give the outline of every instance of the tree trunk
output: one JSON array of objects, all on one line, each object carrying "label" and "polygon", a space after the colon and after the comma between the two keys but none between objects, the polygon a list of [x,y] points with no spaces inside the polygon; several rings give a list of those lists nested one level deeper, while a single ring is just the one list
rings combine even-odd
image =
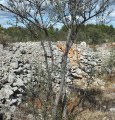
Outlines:
[{"label": "tree trunk", "polygon": [[62,95],[65,82],[66,69],[67,61],[68,53],[72,45],[73,44],[71,40],[72,31],[73,30],[69,29],[67,39],[65,52],[63,56],[62,57],[62,62],[61,71],[61,75],[62,79],[61,80],[60,89],[58,95],[56,96],[54,109],[53,110],[53,120],[56,120],[57,118],[57,114],[58,106],[61,95]]}]

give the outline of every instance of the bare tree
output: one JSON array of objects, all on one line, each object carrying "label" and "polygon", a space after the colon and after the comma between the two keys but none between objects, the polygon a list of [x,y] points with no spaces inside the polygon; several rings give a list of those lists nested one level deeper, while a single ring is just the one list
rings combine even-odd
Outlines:
[{"label": "bare tree", "polygon": [[[96,17],[98,15],[103,13],[108,10],[107,9],[109,5],[110,0],[53,0],[52,3],[54,7],[54,11],[56,20],[58,19],[58,21],[64,25],[65,25],[68,30],[68,34],[66,44],[66,49],[64,54],[62,58],[62,62],[61,75],[62,79],[61,80],[60,89],[55,101],[54,114],[52,115],[54,115],[53,119],[55,120],[57,115],[57,109],[61,95],[62,97],[63,90],[65,87],[65,78],[66,72],[67,58],[69,50],[74,42],[77,36],[77,34],[81,26],[81,25],[85,23],[91,19]],[[68,119],[66,117],[66,110],[65,108],[64,110],[63,113],[64,113],[63,115],[64,119]],[[65,103],[65,107],[66,108],[66,105]]]},{"label": "bare tree", "polygon": [[[41,29],[47,37],[47,40],[49,47],[51,55],[51,59],[52,63],[49,67],[47,55],[47,51],[45,47],[45,41],[43,40],[41,40],[41,44],[43,48],[45,60],[47,76],[47,84],[48,90],[46,96],[47,100],[45,101],[50,101],[49,97],[51,97],[53,100],[52,93],[52,82],[51,73],[53,70],[53,56],[51,43],[51,39],[47,30],[48,30],[48,28],[56,24],[57,23],[57,19],[55,22],[52,22],[53,18],[52,9],[50,2],[50,0],[8,0],[7,3],[8,4],[4,4],[0,3],[0,10],[8,12],[13,14],[16,19],[17,24],[18,23],[21,23],[27,27],[31,33],[36,39],[38,38],[38,34],[37,34]],[[46,104],[45,108],[47,109],[47,103],[49,102],[46,102]],[[45,114],[44,119],[47,119],[47,115],[46,116]],[[34,27],[31,27],[32,26]]]}]

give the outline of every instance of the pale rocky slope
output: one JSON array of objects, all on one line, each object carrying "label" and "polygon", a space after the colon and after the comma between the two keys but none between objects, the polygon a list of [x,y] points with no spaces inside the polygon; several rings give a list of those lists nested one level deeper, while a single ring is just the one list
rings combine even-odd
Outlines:
[{"label": "pale rocky slope", "polygon": [[[24,90],[28,83],[36,84],[37,79],[35,75],[36,71],[36,67],[38,67],[44,70],[46,69],[45,65],[44,54],[43,49],[40,42],[28,42],[26,43],[12,43],[5,47],[3,47],[0,43],[0,107],[2,112],[3,108],[4,107],[5,107],[9,108],[11,112],[15,112],[15,106],[19,105],[22,101],[22,98]],[[106,82],[102,79],[97,78],[101,74],[103,74],[104,70],[102,72],[102,66],[104,66],[106,61],[110,58],[110,45],[104,44],[100,46],[97,46],[95,50],[88,45],[83,44],[79,44],[78,43],[77,48],[75,44],[70,51],[70,54],[68,55],[67,72],[66,79],[67,85],[68,87],[73,84],[78,86],[81,87],[82,85],[82,89],[87,88],[89,82],[91,85],[91,87],[99,87],[104,90]],[[64,51],[64,47],[63,42],[59,43],[52,43],[53,53],[54,59],[54,63],[56,67],[56,69],[60,70],[61,66],[61,58]],[[58,74],[57,70],[51,75],[54,79],[53,83],[55,92],[59,90],[59,84],[61,80],[60,71]],[[51,56],[49,48],[47,43],[45,43],[45,48],[46,48],[49,65],[51,64]],[[110,73],[114,71],[108,68],[107,67],[107,72]],[[115,84],[114,83],[113,88],[115,88]]]}]

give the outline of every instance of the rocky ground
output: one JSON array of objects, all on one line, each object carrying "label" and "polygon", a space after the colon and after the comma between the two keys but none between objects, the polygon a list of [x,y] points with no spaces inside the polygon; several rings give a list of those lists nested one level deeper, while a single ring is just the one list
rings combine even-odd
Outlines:
[{"label": "rocky ground", "polygon": [[[41,69],[46,70],[44,55],[43,49],[40,42],[28,42],[26,43],[12,43],[4,47],[1,43],[0,46],[0,110],[1,114],[3,112],[3,108],[7,108],[11,113],[15,112],[17,106],[22,102],[22,98],[24,90],[29,83],[36,84],[37,79],[35,75],[36,73],[36,67],[40,68]],[[92,48],[92,47],[83,42],[83,43],[77,45],[77,46],[74,44],[68,55],[67,70],[66,79],[68,94],[72,91],[72,85],[76,86],[76,87],[81,89],[83,91],[87,89],[88,88],[98,88],[102,90],[106,99],[111,98],[109,99],[113,101],[109,107],[108,106],[109,111],[115,112],[115,92],[114,94],[115,87],[115,83],[110,81],[108,82],[102,77],[106,74],[112,76],[112,80],[114,80],[115,74],[115,67],[110,68],[106,66],[106,62],[108,61],[111,56],[111,51],[110,53],[111,48],[112,48],[110,44],[105,44],[98,46]],[[53,79],[54,77],[53,85],[53,89],[56,93],[59,89],[59,85],[61,80],[60,72],[62,55],[65,49],[64,44],[64,42],[60,42],[58,43],[52,43],[53,54],[54,60],[54,65],[56,66],[55,70],[52,74]],[[45,47],[47,52],[47,56],[49,67],[51,64],[51,54],[49,48],[48,43],[45,43]],[[107,119],[102,119],[105,120]]]}]

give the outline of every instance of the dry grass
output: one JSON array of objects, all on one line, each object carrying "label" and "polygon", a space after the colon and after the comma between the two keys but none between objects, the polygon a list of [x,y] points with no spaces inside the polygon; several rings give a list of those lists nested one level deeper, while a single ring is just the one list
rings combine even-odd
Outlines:
[{"label": "dry grass", "polygon": [[115,113],[113,112],[108,112],[94,111],[86,110],[78,114],[76,118],[74,119],[77,120],[115,120]]}]

